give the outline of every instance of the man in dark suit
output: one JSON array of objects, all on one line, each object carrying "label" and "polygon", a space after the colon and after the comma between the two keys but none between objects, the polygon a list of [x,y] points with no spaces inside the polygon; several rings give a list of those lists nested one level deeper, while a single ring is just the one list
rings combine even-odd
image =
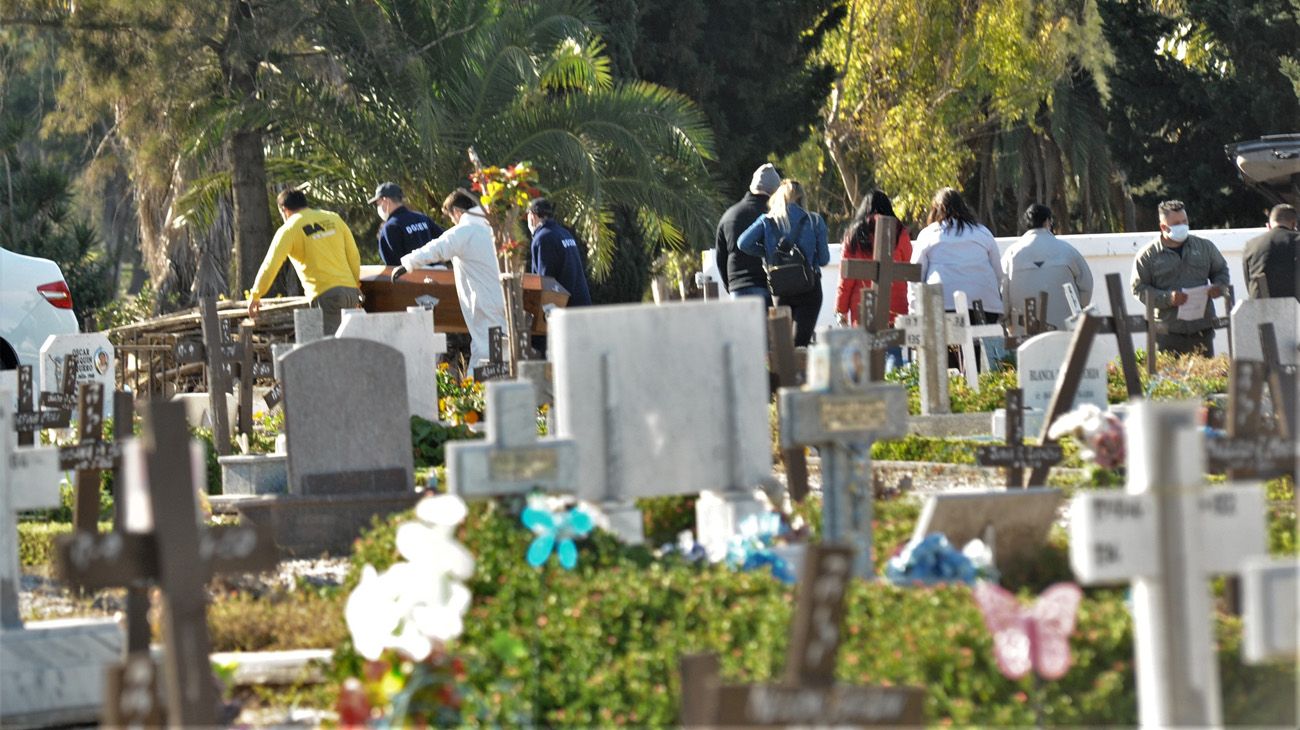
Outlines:
[{"label": "man in dark suit", "polygon": [[1300,270],[1297,266],[1297,257],[1300,253],[1300,234],[1296,207],[1286,204],[1280,204],[1271,209],[1268,225],[1269,231],[1248,241],[1243,252],[1243,266],[1250,298],[1277,298],[1294,297],[1300,300]]}]

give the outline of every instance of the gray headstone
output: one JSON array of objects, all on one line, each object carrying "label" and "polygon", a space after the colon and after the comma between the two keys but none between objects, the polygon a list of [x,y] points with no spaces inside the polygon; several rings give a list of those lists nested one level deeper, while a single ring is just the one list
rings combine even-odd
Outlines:
[{"label": "gray headstone", "polygon": [[1294,365],[1300,362],[1300,354],[1297,349],[1300,338],[1300,302],[1293,298],[1271,298],[1267,299],[1247,299],[1237,302],[1232,312],[1232,335],[1233,357],[1237,359],[1264,360],[1259,331],[1259,324],[1272,323],[1277,341],[1280,361],[1284,364]]},{"label": "gray headstone", "polygon": [[305,307],[294,310],[293,315],[294,319],[295,339],[296,344],[307,344],[324,337],[324,312],[321,308]]},{"label": "gray headstone", "polygon": [[58,467],[58,450],[54,448],[18,448],[12,418],[16,410],[16,390],[0,390],[0,626],[17,627],[21,625],[18,609],[18,596],[21,580],[17,526],[17,512],[54,507],[59,505],[61,472]]},{"label": "gray headstone", "polygon": [[[1049,407],[1056,385],[1056,381],[1064,366],[1072,335],[1068,332],[1047,332],[1031,338],[1023,343],[1018,350],[1017,384],[1024,390],[1024,404],[1027,409],[1043,411]],[[1073,406],[1092,404],[1103,409],[1107,409],[1107,366],[1106,353],[1093,350],[1089,355]]]},{"label": "gray headstone", "polygon": [[929,496],[923,508],[913,535],[914,540],[933,533],[943,533],[954,547],[961,549],[969,540],[980,539],[989,542],[997,565],[1005,565],[1014,560],[1037,554],[1045,542],[1063,499],[1061,490],[1049,488],[1031,488],[1003,491],[954,492]]},{"label": "gray headstone", "polygon": [[1295,659],[1300,648],[1300,564],[1297,560],[1261,556],[1247,561],[1243,567],[1241,584],[1243,601],[1243,650],[1247,663],[1259,663],[1284,659]]},{"label": "gray headstone", "polygon": [[387,344],[398,349],[405,359],[408,412],[430,420],[439,420],[437,380],[438,358],[447,351],[446,335],[434,332],[433,312],[419,307],[403,312],[367,313],[343,313],[336,338],[356,338]]},{"label": "gray headstone", "polygon": [[[55,393],[61,389],[64,363],[67,355],[77,355],[77,383],[98,383],[104,386],[104,393],[111,393],[116,388],[115,377],[115,349],[105,333],[97,332],[91,333],[49,336],[40,349],[40,372],[37,383],[37,390]],[[105,400],[104,417],[112,417],[112,404],[110,398]]]},{"label": "gray headstone", "polygon": [[538,439],[537,431],[535,388],[531,383],[496,381],[486,384],[486,401],[488,432],[486,441],[450,441],[446,447],[446,478],[449,492],[469,498],[527,493],[533,489],[555,492],[572,490],[576,482],[577,448],[573,440],[553,438]]},{"label": "gray headstone", "polygon": [[390,346],[359,339],[326,338],[297,348],[282,358],[289,488],[290,494],[317,495],[412,491],[413,485],[413,461],[404,356]]}]

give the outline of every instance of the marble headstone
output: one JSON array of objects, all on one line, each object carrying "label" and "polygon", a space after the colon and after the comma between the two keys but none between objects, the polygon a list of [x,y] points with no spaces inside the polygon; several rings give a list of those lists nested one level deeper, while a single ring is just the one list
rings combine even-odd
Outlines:
[{"label": "marble headstone", "polygon": [[303,495],[318,495],[412,491],[413,461],[405,359],[401,352],[387,345],[356,338],[326,338],[298,347],[282,358],[289,493]]},{"label": "marble headstone", "polygon": [[[1058,377],[1064,367],[1072,336],[1070,332],[1047,332],[1031,338],[1023,343],[1018,350],[1018,386],[1024,390],[1024,407],[1043,412],[1049,407]],[[1105,352],[1094,351],[1090,355],[1084,370],[1073,407],[1091,403],[1102,409],[1107,409],[1107,361]]]},{"label": "marble headstone", "polygon": [[[82,334],[50,335],[40,349],[40,371],[37,383],[38,390],[50,392],[60,391],[62,382],[64,362],[67,355],[77,355],[77,383],[98,383],[103,385],[105,394],[115,391],[115,350],[107,335],[101,332]],[[112,398],[105,398],[104,417],[112,417]]]},{"label": "marble headstone", "polygon": [[1281,363],[1294,366],[1300,359],[1297,347],[1300,342],[1300,302],[1293,298],[1270,298],[1266,299],[1248,299],[1237,302],[1232,312],[1232,335],[1233,357],[1237,359],[1264,360],[1258,326],[1265,323],[1273,323]]},{"label": "marble headstone", "polygon": [[594,503],[629,505],[639,497],[698,493],[706,489],[742,493],[772,479],[766,362],[766,315],[760,300],[596,307],[556,312],[550,321],[550,346],[554,369],[558,435],[577,440],[579,457],[577,495]]},{"label": "marble headstone", "polygon": [[335,337],[342,338],[357,338],[387,344],[398,349],[406,360],[406,387],[410,413],[431,420],[438,420],[437,366],[439,357],[447,351],[446,335],[434,332],[433,311],[416,307],[404,312],[364,313],[344,313]]}]

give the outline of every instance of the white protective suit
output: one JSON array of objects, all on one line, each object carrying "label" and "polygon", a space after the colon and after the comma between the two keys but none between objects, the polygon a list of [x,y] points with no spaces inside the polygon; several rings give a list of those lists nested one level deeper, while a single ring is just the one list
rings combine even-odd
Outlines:
[{"label": "white protective suit", "polygon": [[490,226],[481,207],[476,206],[462,215],[459,222],[436,239],[402,257],[401,265],[412,272],[423,265],[452,261],[458,297],[464,319],[471,337],[471,367],[488,359],[489,328],[496,326],[506,330],[505,303],[500,281],[500,271]]}]

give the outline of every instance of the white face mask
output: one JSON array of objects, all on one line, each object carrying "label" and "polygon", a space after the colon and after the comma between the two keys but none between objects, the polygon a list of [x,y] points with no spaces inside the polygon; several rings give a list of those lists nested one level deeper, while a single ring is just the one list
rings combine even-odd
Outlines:
[{"label": "white face mask", "polygon": [[383,204],[376,204],[376,211],[381,221],[386,221],[388,214],[384,209]]},{"label": "white face mask", "polygon": [[1166,235],[1170,240],[1181,242],[1186,240],[1189,235],[1189,225],[1184,224],[1175,225],[1169,226],[1169,230]]}]

